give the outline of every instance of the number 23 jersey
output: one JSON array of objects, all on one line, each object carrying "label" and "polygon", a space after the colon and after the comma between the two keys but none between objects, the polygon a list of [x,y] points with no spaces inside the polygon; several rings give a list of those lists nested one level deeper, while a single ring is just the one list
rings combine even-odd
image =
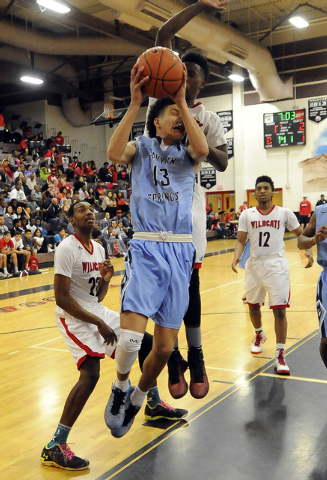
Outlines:
[{"label": "number 23 jersey", "polygon": [[70,289],[70,295],[76,300],[78,304],[84,307],[90,306],[98,303],[99,282],[102,277],[99,270],[101,262],[105,261],[105,253],[103,247],[99,244],[91,240],[92,248],[90,252],[75,235],[71,235],[62,241],[55,251],[55,266],[54,273],[62,275],[71,278]]},{"label": "number 23 jersey", "polygon": [[285,247],[284,240],[285,229],[292,231],[300,226],[298,221],[294,213],[290,209],[274,205],[268,214],[261,213],[257,206],[243,211],[240,217],[238,231],[247,232],[250,240],[250,256],[255,257],[271,255],[284,251]]}]

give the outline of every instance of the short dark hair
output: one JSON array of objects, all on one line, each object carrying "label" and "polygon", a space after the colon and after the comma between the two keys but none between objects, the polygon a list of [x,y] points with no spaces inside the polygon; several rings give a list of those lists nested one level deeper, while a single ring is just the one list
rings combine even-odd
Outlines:
[{"label": "short dark hair", "polygon": [[16,235],[21,235],[23,234],[19,231],[15,231],[14,233],[14,237]]},{"label": "short dark hair", "polygon": [[176,104],[175,103],[170,97],[163,97],[165,98],[158,99],[151,107],[148,116],[146,124],[146,126],[150,138],[154,138],[156,135],[156,128],[154,124],[154,119],[158,117],[163,113],[167,106],[172,105]]},{"label": "short dark hair", "polygon": [[256,180],[255,185],[256,187],[258,183],[264,182],[269,183],[272,189],[273,192],[274,190],[274,183],[270,177],[266,175],[261,175],[263,176],[259,176]]},{"label": "short dark hair", "polygon": [[194,63],[198,65],[201,68],[203,76],[205,83],[208,79],[210,74],[210,70],[207,58],[202,54],[198,51],[194,51],[190,50],[192,51],[187,51],[181,58],[181,59],[183,63],[188,62]]},{"label": "short dark hair", "polygon": [[[74,217],[75,207],[77,205],[81,203],[90,203],[87,200],[87,199],[83,200],[80,200],[71,205],[69,209],[68,216],[69,217]],[[76,191],[75,193],[77,193]],[[91,207],[91,204],[90,205]]]}]

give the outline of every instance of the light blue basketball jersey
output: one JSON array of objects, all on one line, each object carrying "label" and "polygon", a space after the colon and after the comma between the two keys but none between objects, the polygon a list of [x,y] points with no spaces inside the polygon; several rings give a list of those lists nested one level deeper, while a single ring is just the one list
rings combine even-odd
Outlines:
[{"label": "light blue basketball jersey", "polygon": [[133,161],[132,172],[131,216],[135,232],[171,232],[175,234],[192,234],[192,204],[195,175],[192,164],[192,160],[187,151],[187,146],[183,144],[173,145],[163,150],[160,146],[158,138],[150,138],[141,136],[136,139],[136,153]]},{"label": "light blue basketball jersey", "polygon": [[[325,240],[317,244],[317,263],[324,268],[327,268],[327,239],[325,239]],[[321,205],[317,207],[316,208],[316,231],[322,226],[327,223],[327,204],[325,205]]]}]

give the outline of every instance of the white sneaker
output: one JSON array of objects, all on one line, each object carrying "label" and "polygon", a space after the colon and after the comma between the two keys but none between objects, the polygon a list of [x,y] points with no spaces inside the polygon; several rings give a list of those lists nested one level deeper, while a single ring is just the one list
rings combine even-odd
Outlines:
[{"label": "white sneaker", "polygon": [[251,353],[254,354],[258,354],[262,352],[262,346],[264,342],[265,342],[267,338],[264,332],[263,331],[260,333],[256,333],[255,338],[254,336],[253,342],[251,348]]},{"label": "white sneaker", "polygon": [[7,278],[7,277],[4,273],[0,272],[0,278]]},{"label": "white sneaker", "polygon": [[282,375],[290,375],[290,369],[286,363],[285,360],[284,354],[284,350],[282,349],[278,349],[280,350],[276,350],[275,362],[275,366],[277,374]]},{"label": "white sneaker", "polygon": [[54,249],[50,248],[48,248],[48,253],[54,252]]}]

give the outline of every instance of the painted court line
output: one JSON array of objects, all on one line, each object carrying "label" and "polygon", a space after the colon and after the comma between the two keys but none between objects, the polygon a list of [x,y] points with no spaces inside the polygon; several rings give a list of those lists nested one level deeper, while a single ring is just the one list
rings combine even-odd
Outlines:
[{"label": "painted court line", "polygon": [[292,380],[308,382],[314,383],[318,383],[327,384],[327,380],[317,379],[314,378],[300,377],[286,375],[282,376],[276,374],[264,373],[260,373],[259,376],[272,377],[277,378],[275,377],[281,378],[287,380]]},{"label": "painted court line", "polygon": [[206,365],[205,369],[216,370],[225,371],[239,373],[244,374],[248,374],[253,373],[250,371],[246,371],[235,369],[231,369],[216,367],[211,367]]},{"label": "painted court line", "polygon": [[40,343],[32,346],[29,347],[31,348],[36,348],[40,346],[54,341],[62,338],[61,336],[59,337],[57,337],[53,339]]}]

